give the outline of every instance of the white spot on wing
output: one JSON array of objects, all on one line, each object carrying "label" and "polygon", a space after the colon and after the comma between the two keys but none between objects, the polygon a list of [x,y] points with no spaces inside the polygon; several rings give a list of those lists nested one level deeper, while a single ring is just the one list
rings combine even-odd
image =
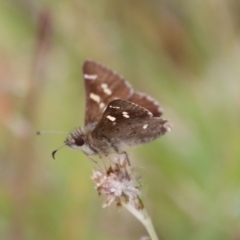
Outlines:
[{"label": "white spot on wing", "polygon": [[100,102],[100,97],[97,95],[93,93],[90,93],[90,98],[94,101],[98,103]]},{"label": "white spot on wing", "polygon": [[103,89],[106,88],[108,88],[108,84],[104,83],[102,83],[101,86]]},{"label": "white spot on wing", "polygon": [[105,106],[105,104],[101,102],[99,105],[102,110]]},{"label": "white spot on wing", "polygon": [[104,93],[108,94],[106,95],[111,95],[112,93],[112,92],[109,88],[105,88],[104,90],[103,88]]},{"label": "white spot on wing", "polygon": [[112,91],[108,88],[108,84],[104,83],[102,83],[101,86],[101,88],[104,90],[102,91],[108,95],[111,95],[112,93]]},{"label": "white spot on wing", "polygon": [[171,132],[172,129],[171,126],[168,125],[166,126],[165,127],[167,131],[167,132]]},{"label": "white spot on wing", "polygon": [[143,124],[143,129],[147,129],[148,125],[149,124],[145,124],[144,126]]},{"label": "white spot on wing", "polygon": [[95,80],[97,77],[97,75],[93,74],[95,75],[85,74],[84,73],[84,78],[90,80]]},{"label": "white spot on wing", "polygon": [[110,105],[109,107],[111,108],[120,109],[120,107],[118,106],[114,106]]},{"label": "white spot on wing", "polygon": [[131,117],[128,115],[128,112],[124,112],[126,111],[122,112],[123,116],[123,117],[127,118]]},{"label": "white spot on wing", "polygon": [[113,122],[117,119],[116,118],[110,115],[109,115],[105,118],[107,118],[111,121]]}]

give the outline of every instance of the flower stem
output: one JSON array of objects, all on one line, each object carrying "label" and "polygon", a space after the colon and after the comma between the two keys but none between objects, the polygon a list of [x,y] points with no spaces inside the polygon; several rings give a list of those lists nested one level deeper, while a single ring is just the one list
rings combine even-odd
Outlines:
[{"label": "flower stem", "polygon": [[142,209],[136,209],[129,201],[128,203],[124,203],[123,206],[137,218],[145,227],[148,232],[151,239],[152,240],[159,240],[159,239],[156,233],[151,220],[150,216],[149,216],[147,211],[145,207]]}]

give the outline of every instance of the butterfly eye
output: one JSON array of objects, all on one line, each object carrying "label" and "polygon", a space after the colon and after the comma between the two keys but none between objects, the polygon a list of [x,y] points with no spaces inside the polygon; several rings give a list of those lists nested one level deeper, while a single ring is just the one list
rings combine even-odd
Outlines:
[{"label": "butterfly eye", "polygon": [[79,146],[83,146],[84,144],[84,140],[80,135],[79,137],[74,139],[76,145]]}]

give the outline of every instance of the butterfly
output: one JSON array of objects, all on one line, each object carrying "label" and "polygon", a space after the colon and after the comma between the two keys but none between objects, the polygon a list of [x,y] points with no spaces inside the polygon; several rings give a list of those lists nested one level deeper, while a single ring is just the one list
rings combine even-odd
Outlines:
[{"label": "butterfly", "polygon": [[[73,149],[82,150],[86,155],[90,156],[95,154],[102,155],[107,155],[111,153],[123,153],[127,147],[143,144],[152,141],[170,131],[171,129],[166,120],[162,119],[162,109],[158,102],[148,95],[133,90],[130,84],[122,77],[113,71],[106,67],[93,61],[85,61],[83,65],[83,73],[86,97],[85,126],[77,129],[71,133],[64,143],[69,147]],[[54,156],[57,150],[51,154]]]}]

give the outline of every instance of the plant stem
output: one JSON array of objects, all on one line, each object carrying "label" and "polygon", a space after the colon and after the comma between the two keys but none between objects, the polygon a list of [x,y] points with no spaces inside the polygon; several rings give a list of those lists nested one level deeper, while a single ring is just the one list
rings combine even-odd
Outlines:
[{"label": "plant stem", "polygon": [[123,206],[137,218],[145,227],[148,232],[151,239],[152,240],[159,240],[159,239],[156,233],[154,228],[150,217],[146,209],[147,208],[139,209],[139,210],[134,207],[129,201],[128,203],[124,203]]}]

